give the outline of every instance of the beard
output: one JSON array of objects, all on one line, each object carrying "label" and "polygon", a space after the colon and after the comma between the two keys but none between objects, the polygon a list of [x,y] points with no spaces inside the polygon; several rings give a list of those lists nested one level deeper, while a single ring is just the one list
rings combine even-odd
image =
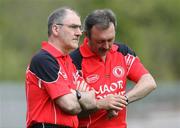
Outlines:
[{"label": "beard", "polygon": [[98,51],[99,56],[105,56],[106,54],[109,50],[109,49],[100,48]]}]

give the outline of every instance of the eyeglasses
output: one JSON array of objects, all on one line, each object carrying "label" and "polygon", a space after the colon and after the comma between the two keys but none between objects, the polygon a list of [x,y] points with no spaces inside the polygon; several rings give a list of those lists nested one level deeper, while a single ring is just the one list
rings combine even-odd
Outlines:
[{"label": "eyeglasses", "polygon": [[73,25],[63,24],[59,23],[55,25],[57,25],[66,26],[71,29],[75,30],[80,29],[82,31],[83,30],[81,25],[71,24]]}]

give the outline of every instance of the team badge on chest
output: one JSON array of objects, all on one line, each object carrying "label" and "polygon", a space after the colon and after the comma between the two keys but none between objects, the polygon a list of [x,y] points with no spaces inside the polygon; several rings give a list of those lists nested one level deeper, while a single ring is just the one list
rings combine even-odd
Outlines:
[{"label": "team badge on chest", "polygon": [[119,66],[117,66],[113,68],[113,75],[118,78],[123,77],[125,72],[123,67]]}]

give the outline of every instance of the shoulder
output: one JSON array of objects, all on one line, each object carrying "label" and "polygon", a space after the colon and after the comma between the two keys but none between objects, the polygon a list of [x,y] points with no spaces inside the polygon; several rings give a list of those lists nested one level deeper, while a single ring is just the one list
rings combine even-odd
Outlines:
[{"label": "shoulder", "polygon": [[39,52],[34,55],[31,61],[30,68],[31,70],[31,67],[42,66],[43,65],[48,66],[50,63],[50,65],[53,64],[57,64],[58,66],[58,62],[57,61],[51,54],[44,50],[40,50]]},{"label": "shoulder", "polygon": [[118,46],[118,50],[117,51],[121,53],[125,56],[129,54],[135,56],[136,58],[136,55],[134,51],[125,44],[117,42],[113,43]]},{"label": "shoulder", "polygon": [[29,70],[35,74],[37,76],[43,80],[48,82],[56,80],[58,76],[58,72],[60,68],[60,66],[55,58],[50,54],[46,51],[45,50],[41,50],[36,54],[34,55],[31,61]]}]

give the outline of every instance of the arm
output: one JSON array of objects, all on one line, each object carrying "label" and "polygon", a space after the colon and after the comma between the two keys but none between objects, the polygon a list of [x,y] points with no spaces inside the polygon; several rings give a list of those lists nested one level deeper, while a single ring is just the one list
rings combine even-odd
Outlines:
[{"label": "arm", "polygon": [[72,115],[79,113],[81,110],[81,108],[77,99],[75,95],[69,91],[69,87],[67,86],[67,82],[63,77],[59,76],[59,71],[61,67],[60,63],[59,65],[56,59],[51,56],[48,52],[42,50],[42,51],[40,52],[44,54],[40,54],[34,57],[33,58],[30,67],[31,71],[39,77],[42,81],[47,93],[51,99],[55,101],[55,102],[59,107],[63,111],[69,114],[74,114]]},{"label": "arm", "polygon": [[75,115],[81,112],[81,108],[76,96],[72,93],[68,93],[70,94],[67,94],[63,96],[59,97],[56,99],[55,100],[56,104],[65,112],[69,114]]},{"label": "arm", "polygon": [[[154,90],[156,88],[156,84],[152,76],[150,75],[152,74],[146,74],[142,76],[137,83],[135,87],[126,94],[126,96],[128,99],[128,103],[130,103],[140,99],[144,97]],[[108,117],[111,118],[118,116],[118,111],[116,110],[109,110],[108,113]]]},{"label": "arm", "polygon": [[151,74],[144,74],[139,80],[132,90],[129,91],[126,95],[128,99],[129,103],[133,102],[140,99],[144,97],[154,90],[156,88],[156,84],[154,79]]},{"label": "arm", "polygon": [[121,110],[125,107],[126,107],[127,104],[126,99],[124,96],[120,95],[116,95],[110,94],[112,95],[109,95],[106,97],[102,99],[97,100],[97,109],[101,109],[110,110],[114,109],[112,110],[117,110],[117,111]]},{"label": "arm", "polygon": [[80,82],[76,82],[79,84],[77,84],[77,88],[81,94],[81,100],[80,98],[79,102],[84,110],[96,110],[103,109],[107,110],[111,109],[120,110],[127,105],[126,98],[124,96],[118,95],[109,95],[106,97],[105,98],[96,100],[95,96],[95,92],[93,90],[89,91],[89,87],[88,87],[86,82],[84,80]]},{"label": "arm", "polygon": [[[78,115],[79,118],[84,118],[89,116],[89,114],[91,114],[97,111],[98,110],[102,109],[106,110],[114,112],[113,113],[112,115],[112,113],[108,115],[110,118],[118,115],[119,114],[115,111],[123,110],[122,109],[127,106],[128,102],[127,104],[126,99],[124,96],[118,95],[111,95],[113,94],[109,95],[106,97],[105,98],[96,100],[96,104],[94,106],[89,109],[83,109]],[[84,103],[81,101],[82,102],[81,105]]]}]

